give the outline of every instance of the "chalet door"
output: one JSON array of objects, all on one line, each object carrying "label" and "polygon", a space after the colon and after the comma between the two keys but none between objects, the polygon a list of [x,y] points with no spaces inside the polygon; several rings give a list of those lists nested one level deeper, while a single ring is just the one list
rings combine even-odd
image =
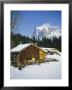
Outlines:
[{"label": "chalet door", "polygon": [[32,62],[35,63],[35,58],[33,54],[32,57]]},{"label": "chalet door", "polygon": [[24,60],[24,65],[27,65],[28,64],[28,60]]}]

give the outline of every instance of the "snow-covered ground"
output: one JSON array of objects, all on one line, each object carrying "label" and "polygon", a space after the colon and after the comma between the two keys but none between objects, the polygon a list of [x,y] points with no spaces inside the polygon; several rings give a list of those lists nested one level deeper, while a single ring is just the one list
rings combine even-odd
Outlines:
[{"label": "snow-covered ground", "polygon": [[35,64],[33,65],[29,65],[23,68],[21,69],[23,70],[18,70],[18,68],[16,68],[12,66],[11,65],[10,72],[10,78],[13,79],[61,79],[61,54],[59,55],[56,54],[52,55],[47,55],[46,59],[47,58],[50,59],[48,58],[56,59],[59,61],[54,61],[42,63],[39,65]]}]

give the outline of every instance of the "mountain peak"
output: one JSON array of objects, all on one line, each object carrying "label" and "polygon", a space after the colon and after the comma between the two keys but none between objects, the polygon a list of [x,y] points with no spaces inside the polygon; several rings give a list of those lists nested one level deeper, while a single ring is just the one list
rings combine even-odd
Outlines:
[{"label": "mountain peak", "polygon": [[60,31],[58,26],[53,26],[48,23],[46,23],[40,26],[37,26],[33,33],[33,36],[37,39],[38,38],[42,39],[44,37],[51,39],[54,37],[59,38],[61,35],[61,29]]}]

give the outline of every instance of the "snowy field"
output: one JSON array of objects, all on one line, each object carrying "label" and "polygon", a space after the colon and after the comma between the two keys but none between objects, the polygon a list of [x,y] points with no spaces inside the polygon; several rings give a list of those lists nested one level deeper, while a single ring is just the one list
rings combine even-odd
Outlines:
[{"label": "snowy field", "polygon": [[[43,63],[42,63],[39,65],[35,64],[33,65],[29,65],[23,68],[21,69],[23,70],[18,70],[18,68],[14,68],[12,65],[10,68],[10,78],[13,79],[61,79],[61,52],[60,55],[55,54],[51,55],[47,55],[46,60],[47,62]],[[47,60],[50,58],[51,59],[56,59],[59,61],[52,61],[48,62]]]}]

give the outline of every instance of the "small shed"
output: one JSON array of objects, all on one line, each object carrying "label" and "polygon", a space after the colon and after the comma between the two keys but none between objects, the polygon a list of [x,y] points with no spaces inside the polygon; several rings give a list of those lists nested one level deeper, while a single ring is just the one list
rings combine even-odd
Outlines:
[{"label": "small shed", "polygon": [[22,65],[20,66],[25,66],[30,64],[39,63],[45,62],[45,58],[47,54],[46,52],[35,44],[31,43],[26,43],[28,44],[21,44],[16,47],[12,48],[11,51],[11,59],[12,63],[17,64],[15,65],[19,66]]}]

